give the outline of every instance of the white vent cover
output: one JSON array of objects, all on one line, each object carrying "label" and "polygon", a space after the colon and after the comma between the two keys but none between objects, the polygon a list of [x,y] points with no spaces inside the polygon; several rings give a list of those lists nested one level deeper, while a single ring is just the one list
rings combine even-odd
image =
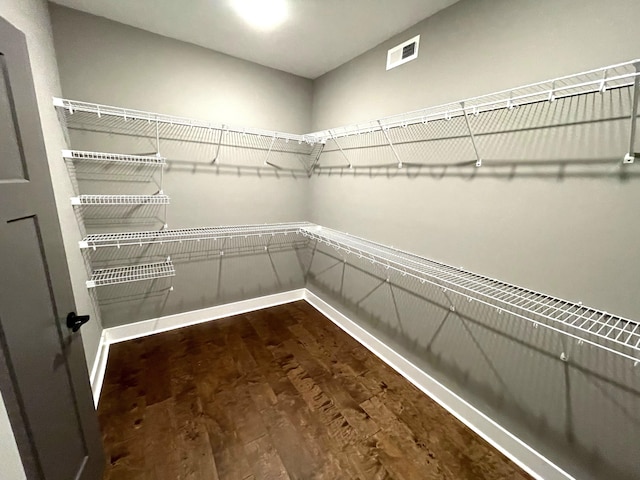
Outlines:
[{"label": "white vent cover", "polygon": [[404,42],[388,51],[386,71],[410,61],[418,57],[418,51],[420,35],[419,35],[409,40]]}]

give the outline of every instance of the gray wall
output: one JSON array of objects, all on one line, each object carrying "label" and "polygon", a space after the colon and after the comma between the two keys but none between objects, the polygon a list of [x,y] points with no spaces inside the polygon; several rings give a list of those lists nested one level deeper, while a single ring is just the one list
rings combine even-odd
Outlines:
[{"label": "gray wall", "polygon": [[[640,262],[639,250],[626,247],[629,238],[636,238],[640,232],[632,206],[640,201],[640,190],[635,180],[622,181],[614,164],[596,173],[574,172],[563,178],[564,172],[560,167],[536,176],[537,172],[480,170],[480,178],[449,170],[442,179],[436,171],[431,178],[408,178],[408,170],[394,178],[315,177],[311,183],[312,221],[373,239],[493,277],[634,318],[640,318],[640,298],[635,294]],[[609,2],[573,0],[531,1],[461,1],[315,81],[313,129],[321,129],[442,103],[640,57],[636,43],[625,41],[620,32],[633,31],[640,9],[640,3],[630,0]],[[619,122],[612,126],[546,132],[546,137],[523,134],[494,140],[481,154],[486,158],[533,160],[621,158],[627,152],[626,123]],[[420,58],[386,73],[386,49],[420,33]],[[602,106],[584,102],[556,107],[553,114],[532,110],[530,122],[543,122],[553,115],[566,122]],[[458,150],[418,151],[434,162],[454,161]],[[629,96],[611,98],[608,102],[628,105]],[[419,161],[414,152],[408,152],[405,161]],[[505,121],[492,118],[494,126]]]},{"label": "gray wall", "polygon": [[188,117],[246,127],[255,127],[294,133],[307,133],[311,126],[312,82],[309,80],[135,28],[50,3],[55,43],[63,95],[68,98]]},{"label": "gray wall", "polygon": [[[303,133],[310,129],[312,81],[107,20],[51,4],[52,22],[64,97],[202,119],[227,124]],[[95,292],[101,305],[104,325],[109,326],[181,312],[301,287],[304,281],[296,250],[281,244],[268,252],[257,242],[236,245],[204,242],[145,249],[134,248],[88,253],[87,258],[94,267],[98,267],[158,261],[171,254],[177,274],[174,279],[103,288]],[[160,134],[160,151],[168,160],[162,190],[171,197],[167,218],[169,228],[294,221],[308,218],[307,194],[308,179],[305,175],[263,168],[263,159],[271,138],[255,139],[244,151],[222,146],[218,166],[210,166],[216,147],[215,135],[164,126]],[[76,164],[70,171],[76,191],[84,193],[154,193],[160,182],[159,174],[146,170]],[[141,136],[116,133],[94,116],[79,121],[97,124],[70,131],[72,148],[127,153],[146,153],[155,151],[155,131],[146,137],[144,121],[139,127],[130,127]],[[88,208],[78,212],[81,225],[89,232],[148,230],[161,228],[164,209],[142,208],[122,209]],[[292,155],[272,152],[270,161],[302,168]],[[299,148],[294,145],[281,143],[278,148]]]},{"label": "gray wall", "polygon": [[[459,100],[637,58],[640,54],[635,43],[628,40],[624,33],[634,31],[640,6],[636,0],[616,0],[609,2],[597,0],[463,0],[419,23],[362,55],[315,80],[312,129],[315,131]],[[417,35],[421,35],[418,59],[386,72],[386,53],[388,49]]]},{"label": "gray wall", "polygon": [[[619,162],[627,150],[628,123],[620,118],[630,114],[630,90],[623,90],[483,115],[471,121],[476,131],[493,132],[478,139],[485,167],[454,167],[454,163],[474,160],[468,139],[399,147],[404,162],[441,163],[437,168],[326,170],[310,179],[311,220],[469,270],[636,319],[640,318],[640,301],[637,292],[640,252],[628,242],[640,235],[633,206],[640,202],[639,165],[621,169]],[[373,277],[349,264],[343,277],[340,265],[323,272],[335,260],[318,255],[311,270],[308,286],[535,448],[579,478],[638,478],[637,450],[640,403],[640,381],[631,363],[600,351],[564,341],[557,334],[534,329],[513,318],[452,298],[457,314],[449,312],[450,301],[439,292],[417,288],[396,279],[370,293],[386,276],[378,271]],[[434,105],[639,57],[637,43],[625,41],[622,31],[634,31],[640,8],[637,1],[462,1],[314,81],[313,130],[317,130]],[[420,58],[386,73],[386,49],[420,33]],[[389,147],[347,151],[355,165],[393,162]],[[426,126],[422,135],[439,138],[464,132],[464,125],[454,120]],[[321,157],[320,164],[344,164],[338,152]],[[367,141],[359,137],[349,137],[341,146]],[[570,361],[563,364],[558,356],[568,350]]]}]

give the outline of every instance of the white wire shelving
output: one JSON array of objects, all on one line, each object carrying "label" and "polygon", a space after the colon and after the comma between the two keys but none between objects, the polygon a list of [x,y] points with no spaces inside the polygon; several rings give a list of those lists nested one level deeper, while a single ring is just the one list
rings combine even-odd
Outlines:
[{"label": "white wire shelving", "polygon": [[[65,112],[67,123],[78,113],[101,119],[118,119],[133,125],[136,121],[155,128],[154,132],[145,132],[160,142],[160,126],[180,127],[180,134],[192,139],[211,138],[204,143],[216,144],[216,151],[211,164],[218,162],[221,146],[227,150],[231,148],[264,151],[263,164],[279,169],[294,169],[290,166],[284,167],[272,162],[274,154],[287,154],[305,157],[309,163],[302,168],[309,174],[319,167],[318,162],[328,141],[334,146],[323,153],[338,152],[343,158],[346,167],[353,168],[353,164],[338,140],[349,136],[373,134],[372,139],[376,144],[381,142],[389,147],[398,167],[411,163],[412,159],[402,159],[390,130],[441,120],[463,118],[467,136],[472,143],[478,168],[483,164],[482,154],[477,145],[470,118],[486,112],[504,109],[510,110],[520,106],[542,102],[553,102],[560,99],[633,86],[633,108],[630,120],[629,148],[623,159],[624,163],[633,163],[640,152],[635,151],[636,114],[640,95],[639,79],[640,59],[629,61],[497,92],[372,120],[301,135],[264,129],[247,128],[119,107],[66,99],[54,98],[54,105]],[[203,129],[214,134],[208,136],[201,133],[190,135],[184,132],[193,129]],[[426,141],[425,132],[417,132],[410,142]],[[295,148],[291,145],[304,144],[305,149]],[[76,122],[81,125],[88,119],[82,118]]]},{"label": "white wire shelving", "polygon": [[170,257],[163,262],[102,269],[95,270],[90,279],[86,283],[87,288],[126,283],[175,276],[175,269]]},{"label": "white wire shelving", "polygon": [[313,225],[307,222],[293,222],[289,223],[245,225],[235,226],[205,227],[133,232],[91,234],[78,243],[81,249],[93,249],[105,247],[140,246],[147,244],[181,243],[183,242],[255,237],[272,237],[278,235],[295,235],[299,233],[301,228]]},{"label": "white wire shelving", "polygon": [[[279,235],[301,236],[320,243],[373,264],[384,270],[397,272],[402,275],[440,288],[448,298],[449,292],[494,308],[500,313],[505,313],[574,339],[581,343],[586,343],[636,362],[640,362],[640,323],[617,315],[484,276],[351,235],[307,222],[284,223],[191,228],[168,230],[97,234],[89,235],[80,242],[80,249],[91,249],[140,245],[255,237],[273,237]],[[165,262],[109,269],[96,270],[86,286],[90,287],[176,275],[171,260]]]},{"label": "white wire shelving", "polygon": [[55,107],[65,110],[72,115],[78,112],[94,114],[99,117],[118,117],[124,121],[135,120],[140,120],[150,123],[177,126],[236,133],[244,135],[250,135],[262,137],[281,139],[303,143],[315,144],[317,140],[314,135],[302,135],[263,129],[235,126],[183,117],[106,105],[54,97],[53,102]]},{"label": "white wire shelving", "polygon": [[152,195],[81,195],[71,198],[71,204],[75,206],[84,205],[100,206],[113,205],[166,205],[170,203],[170,199],[167,195],[161,194],[154,194]]},{"label": "white wire shelving", "polygon": [[633,86],[636,78],[639,74],[636,66],[640,64],[640,59],[629,61],[544,81],[449,103],[403,113],[365,122],[310,133],[321,142],[336,138],[384,130],[437,120],[444,120],[467,115],[476,115],[483,112],[501,109],[510,109],[527,104],[545,101],[552,101],[566,97],[605,91],[611,89]]},{"label": "white wire shelving", "polygon": [[445,294],[450,292],[497,309],[499,313],[506,312],[516,317],[565,335],[634,361],[640,362],[640,323],[596,309],[486,277],[341,232],[318,226],[308,226],[300,228],[300,233],[306,237],[370,262],[386,270],[390,270],[442,289]]},{"label": "white wire shelving", "polygon": [[133,164],[155,166],[164,166],[166,163],[166,159],[158,155],[148,156],[98,152],[71,150],[63,150],[62,153],[63,158],[72,160],[95,161]]},{"label": "white wire shelving", "polygon": [[[632,100],[628,114],[629,124],[628,144],[624,145],[626,153],[617,158],[601,158],[604,163],[620,160],[625,164],[632,164],[640,154],[637,148],[636,128],[640,95],[640,59],[587,71],[493,93],[350,125],[333,128],[312,133],[323,147],[322,152],[313,160],[309,171],[317,173],[354,167],[377,168],[412,166],[464,166],[502,163],[500,156],[496,157],[496,145],[489,140],[499,133],[518,134],[510,127],[528,117],[527,113],[508,117],[496,115],[490,116],[481,114],[502,110],[513,110],[520,106],[549,105],[545,122],[550,120],[558,108],[549,107],[555,102],[567,98],[629,88]],[[504,130],[489,127],[491,118],[499,118]],[[523,144],[518,156],[530,151],[535,157],[533,149],[525,149]],[[546,127],[557,128],[564,125],[561,121],[556,124],[550,122]],[[611,130],[603,130],[603,135],[612,136]],[[619,118],[613,116],[603,120],[614,121]],[[605,108],[599,111],[604,115]]]}]

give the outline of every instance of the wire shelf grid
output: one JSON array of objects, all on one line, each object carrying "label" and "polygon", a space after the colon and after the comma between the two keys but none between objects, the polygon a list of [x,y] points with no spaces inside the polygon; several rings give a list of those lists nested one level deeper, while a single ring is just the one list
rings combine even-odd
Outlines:
[{"label": "wire shelf grid", "polygon": [[166,205],[170,203],[170,199],[167,195],[161,194],[155,194],[153,195],[81,195],[71,198],[72,205]]},{"label": "wire shelf grid", "polygon": [[175,276],[175,269],[170,257],[163,262],[112,268],[100,269],[94,271],[90,280],[86,282],[87,288],[93,288],[101,286],[125,283]]},{"label": "wire shelf grid", "polygon": [[95,249],[101,247],[117,247],[138,245],[171,243],[178,242],[214,240],[229,238],[247,237],[272,237],[276,235],[295,235],[299,233],[301,228],[312,226],[307,222],[293,222],[289,223],[245,225],[237,226],[205,227],[133,232],[93,234],[89,235],[79,242],[81,249],[91,248]]},{"label": "wire shelf grid", "polygon": [[640,361],[640,323],[577,303],[564,300],[450,266],[357,237],[323,227],[313,226],[301,228],[301,234],[336,249],[359,257],[381,267],[441,288],[445,293],[451,292],[498,309],[499,314],[503,311],[528,321],[632,360],[636,362]]},{"label": "wire shelf grid", "polygon": [[117,117],[125,121],[132,120],[141,120],[148,123],[172,125],[219,131],[223,134],[231,133],[279,139],[309,144],[324,143],[328,140],[347,136],[384,130],[437,120],[481,113],[487,111],[506,108],[511,109],[521,105],[543,101],[551,101],[569,96],[605,91],[611,89],[632,86],[636,76],[640,75],[636,69],[640,59],[634,60],[501,91],[454,102],[403,113],[365,122],[324,130],[302,135],[254,128],[235,127],[183,117],[67,99],[53,98],[54,105],[72,115],[77,112],[83,112],[98,116]]},{"label": "wire shelf grid", "polygon": [[123,163],[157,166],[162,166],[166,164],[166,159],[159,156],[148,156],[121,154],[113,153],[97,152],[73,150],[63,150],[62,155],[64,159],[78,160],[99,161]]},{"label": "wire shelf grid", "polygon": [[[66,99],[54,98],[54,105],[63,111],[67,128],[89,129],[97,121],[105,124],[108,132],[130,132],[164,141],[187,140],[214,145],[216,149],[211,164],[225,162],[232,164],[246,163],[253,167],[255,162],[278,169],[304,171],[309,175],[316,168],[325,145],[329,144],[326,154],[339,154],[340,158],[327,168],[353,167],[354,163],[344,150],[358,148],[356,144],[350,147],[348,138],[363,135],[364,140],[356,143],[362,148],[373,146],[389,146],[398,167],[403,168],[402,151],[397,150],[395,143],[413,143],[426,140],[423,135],[430,134],[424,129],[412,130],[405,127],[424,127],[431,121],[457,119],[463,136],[472,139],[474,163],[481,167],[482,161],[470,124],[470,117],[496,110],[511,110],[519,106],[543,102],[552,102],[559,99],[633,86],[639,74],[640,59],[630,61],[467,99],[364,122],[301,135],[262,129],[235,127],[188,118]],[[626,163],[633,163],[635,153],[631,147],[624,159]],[[364,166],[390,166],[385,163]],[[463,164],[469,160],[465,156]]]},{"label": "wire shelf grid", "polygon": [[324,144],[328,140],[354,135],[365,134],[421,123],[425,124],[435,120],[447,120],[468,115],[476,115],[483,112],[501,109],[512,109],[522,105],[545,101],[552,101],[566,97],[599,92],[604,92],[609,89],[628,87],[632,86],[636,77],[640,74],[635,67],[640,63],[639,59],[544,81],[463,100],[403,113],[365,122],[310,133]]},{"label": "wire shelf grid", "polygon": [[55,106],[66,111],[71,115],[77,112],[83,112],[96,115],[100,117],[118,117],[124,121],[133,120],[140,120],[149,123],[194,128],[225,133],[231,132],[246,135],[281,139],[312,144],[316,143],[316,138],[312,135],[302,135],[255,128],[240,127],[183,117],[106,105],[54,97],[53,102]]}]

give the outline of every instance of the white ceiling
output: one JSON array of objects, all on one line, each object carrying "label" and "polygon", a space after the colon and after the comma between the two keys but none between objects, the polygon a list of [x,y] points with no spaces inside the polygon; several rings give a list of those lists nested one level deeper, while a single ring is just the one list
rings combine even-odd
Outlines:
[{"label": "white ceiling", "polygon": [[267,66],[312,79],[324,74],[453,3],[458,0],[288,0],[289,16],[284,24],[269,32],[256,30],[241,19],[231,5],[231,0],[53,0],[59,4],[159,34],[198,45]]}]

